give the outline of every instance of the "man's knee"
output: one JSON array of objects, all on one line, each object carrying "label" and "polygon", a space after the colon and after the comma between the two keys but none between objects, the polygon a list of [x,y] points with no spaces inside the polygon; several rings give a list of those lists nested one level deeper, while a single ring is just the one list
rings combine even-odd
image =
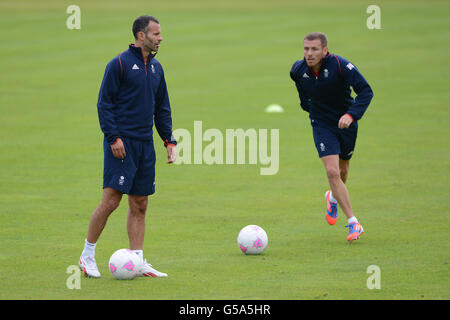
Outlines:
[{"label": "man's knee", "polygon": [[344,160],[340,159],[339,166],[341,179],[345,182],[347,178],[349,170],[349,162],[348,160]]},{"label": "man's knee", "polygon": [[348,169],[346,168],[341,168],[340,171],[340,175],[342,180],[345,181],[346,177],[347,179],[348,173]]},{"label": "man's knee", "polygon": [[137,196],[129,195],[129,202],[130,208],[132,213],[145,214],[148,204],[148,197],[146,196]]},{"label": "man's knee", "polygon": [[122,197],[122,193],[120,191],[110,188],[105,188],[103,194],[101,205],[111,212],[115,210],[119,205]]},{"label": "man's knee", "polygon": [[340,168],[332,167],[327,167],[326,170],[327,176],[329,180],[333,180],[340,179],[341,177],[341,173],[339,169]]}]

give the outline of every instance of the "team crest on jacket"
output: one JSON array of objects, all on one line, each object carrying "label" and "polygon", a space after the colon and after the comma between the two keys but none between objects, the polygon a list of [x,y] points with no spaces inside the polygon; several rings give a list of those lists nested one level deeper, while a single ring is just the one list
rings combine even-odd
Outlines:
[{"label": "team crest on jacket", "polygon": [[324,69],[324,77],[327,78],[328,78],[329,74],[329,73],[328,69]]},{"label": "team crest on jacket", "polygon": [[355,67],[354,66],[353,64],[349,62],[346,66],[349,70],[351,70]]}]

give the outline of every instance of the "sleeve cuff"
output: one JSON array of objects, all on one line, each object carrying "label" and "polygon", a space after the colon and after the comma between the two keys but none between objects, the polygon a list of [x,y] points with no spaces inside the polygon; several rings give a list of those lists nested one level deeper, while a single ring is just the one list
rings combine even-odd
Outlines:
[{"label": "sleeve cuff", "polygon": [[348,115],[352,120],[353,123],[354,121],[354,119],[352,115],[348,113],[345,114]]},{"label": "sleeve cuff", "polygon": [[117,135],[107,135],[106,137],[105,135],[106,141],[107,141],[109,145],[111,145],[115,144],[120,137]]},{"label": "sleeve cuff", "polygon": [[174,140],[169,141],[167,138],[165,141],[164,139],[164,146],[167,147],[169,145],[176,146],[177,144],[178,143]]}]

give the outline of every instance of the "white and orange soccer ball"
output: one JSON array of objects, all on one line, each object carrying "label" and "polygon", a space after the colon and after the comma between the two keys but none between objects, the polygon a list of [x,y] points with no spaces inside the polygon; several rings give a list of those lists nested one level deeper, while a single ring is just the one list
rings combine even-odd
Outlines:
[{"label": "white and orange soccer ball", "polygon": [[237,240],[238,245],[241,251],[246,254],[256,255],[263,252],[267,246],[268,242],[268,237],[264,229],[256,225],[248,225],[241,230],[238,235]]},{"label": "white and orange soccer ball", "polygon": [[142,269],[142,261],[136,253],[129,249],[120,249],[115,252],[111,255],[109,262],[109,268],[112,274],[116,279],[125,280],[130,280],[135,278]]}]

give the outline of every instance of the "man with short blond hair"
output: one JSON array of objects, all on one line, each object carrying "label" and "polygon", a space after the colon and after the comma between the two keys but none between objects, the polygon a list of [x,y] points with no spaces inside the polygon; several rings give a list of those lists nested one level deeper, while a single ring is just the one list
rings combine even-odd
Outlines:
[{"label": "man with short blond hair", "polygon": [[326,35],[324,33],[320,32],[313,32],[305,36],[304,40],[312,41],[313,40],[319,39],[323,48],[327,47],[328,45],[328,39]]},{"label": "man with short blond hair", "polygon": [[[304,59],[295,62],[290,72],[291,78],[295,83],[299,95],[301,108],[309,113],[316,148],[325,168],[331,190],[328,190],[325,194],[327,205],[326,221],[333,226],[337,220],[337,203],[341,207],[347,217],[349,232],[346,239],[351,242],[360,238],[364,231],[354,214],[350,200],[349,193],[345,185],[347,179],[350,159],[354,153],[359,121],[368,107],[373,96],[370,86],[355,66],[344,58],[328,52],[328,41],[326,35],[320,32],[313,32],[304,37]],[[356,92],[356,98],[351,97],[351,88]]]}]

